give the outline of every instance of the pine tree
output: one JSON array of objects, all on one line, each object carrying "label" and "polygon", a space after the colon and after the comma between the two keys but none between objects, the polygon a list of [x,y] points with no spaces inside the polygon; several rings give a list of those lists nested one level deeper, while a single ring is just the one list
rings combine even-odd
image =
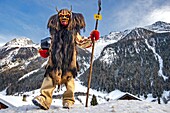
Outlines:
[{"label": "pine tree", "polygon": [[91,105],[93,106],[98,105],[98,103],[95,95],[92,96]]}]

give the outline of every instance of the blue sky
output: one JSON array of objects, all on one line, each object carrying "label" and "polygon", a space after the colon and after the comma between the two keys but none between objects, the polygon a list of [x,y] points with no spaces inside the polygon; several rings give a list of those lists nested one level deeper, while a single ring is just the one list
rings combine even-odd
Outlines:
[{"label": "blue sky", "polygon": [[[49,35],[48,29],[46,28],[47,22],[50,16],[56,13],[55,8],[57,6],[59,10],[63,8],[67,8],[70,9],[71,4],[72,6],[73,12],[78,12],[83,14],[85,18],[86,24],[86,31],[84,34],[82,31],[82,35],[89,36],[90,32],[94,29],[95,21],[93,16],[98,10],[97,4],[97,0],[0,0],[0,45],[5,43],[14,38],[21,37],[23,36],[32,39],[35,43],[39,43],[41,39]],[[136,27],[149,25],[159,20],[164,21],[170,23],[170,0],[102,0],[102,9],[101,13],[103,18],[99,23],[98,29],[101,35],[106,35],[110,33],[108,32],[115,31],[122,31],[128,29],[134,28]]]}]

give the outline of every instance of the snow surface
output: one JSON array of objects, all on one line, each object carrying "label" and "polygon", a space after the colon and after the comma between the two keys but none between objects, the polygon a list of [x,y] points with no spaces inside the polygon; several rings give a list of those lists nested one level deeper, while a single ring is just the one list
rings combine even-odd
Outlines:
[{"label": "snow surface", "polygon": [[79,104],[75,104],[72,108],[68,109],[64,109],[60,106],[56,104],[51,106],[49,110],[42,110],[31,104],[27,105],[24,105],[20,107],[12,108],[11,108],[0,110],[0,113],[34,113],[32,112],[41,113],[113,113],[111,112],[118,113],[170,113],[170,104],[165,104],[161,105],[156,103],[152,103],[143,101],[131,100],[115,100],[107,103],[103,103],[96,106],[94,106],[84,107],[84,106]]},{"label": "snow surface", "polygon": [[[97,59],[100,55],[100,54],[104,48],[106,46],[113,43],[117,42],[119,40],[107,40],[101,39],[95,43],[94,54],[94,59]],[[87,48],[86,50],[90,51],[91,52],[92,52],[92,48]]]},{"label": "snow surface", "polygon": [[19,47],[31,46],[29,45],[33,46],[31,45],[37,45],[33,43],[32,40],[26,37],[21,37],[19,38],[15,38],[9,42],[6,43],[5,46],[12,46],[10,47],[15,46],[13,47],[18,46],[18,47],[21,46]]},{"label": "snow surface", "polygon": [[[75,104],[72,108],[68,109],[63,109],[62,106],[62,100],[60,99],[53,99],[52,104],[49,110],[43,110],[39,108],[36,106],[34,106],[31,100],[36,96],[40,94],[39,92],[40,90],[39,89],[32,92],[27,92],[23,94],[30,95],[26,98],[27,102],[22,101],[22,97],[21,95],[17,96],[5,96],[5,90],[2,92],[0,92],[0,98],[3,99],[14,106],[16,107],[10,107],[6,109],[2,109],[1,108],[0,113],[31,113],[35,112],[40,113],[112,113],[110,112],[119,113],[170,113],[170,103],[166,104],[157,104],[157,102],[149,102],[154,99],[152,98],[148,94],[148,98],[149,99],[140,101],[136,100],[117,100],[117,98],[124,94],[126,94],[125,93],[118,90],[113,91],[109,93],[101,92],[99,92],[95,90],[90,89],[90,94],[92,94],[96,95],[98,103],[100,103],[96,106],[90,106],[90,103],[92,96],[89,96],[89,100],[88,107],[85,107],[85,104],[86,96],[79,96],[79,99],[83,102],[81,102],[77,100],[76,99]],[[75,92],[85,92],[87,91],[87,87],[83,86],[80,81],[76,80],[75,83],[76,88]],[[57,94],[61,94],[65,91],[65,87],[59,92],[57,92]],[[110,99],[110,101],[106,101],[106,99]],[[167,95],[170,93],[166,91]],[[56,94],[55,92],[54,95]]]},{"label": "snow surface", "polygon": [[[97,59],[100,55],[100,54],[104,48],[105,47],[110,44],[116,43],[118,41],[127,35],[130,31],[131,30],[126,30],[122,32],[110,32],[109,35],[107,35],[103,37],[101,37],[97,42],[96,40],[94,51],[94,58]],[[92,48],[88,48],[87,50],[91,52],[92,52]]]}]

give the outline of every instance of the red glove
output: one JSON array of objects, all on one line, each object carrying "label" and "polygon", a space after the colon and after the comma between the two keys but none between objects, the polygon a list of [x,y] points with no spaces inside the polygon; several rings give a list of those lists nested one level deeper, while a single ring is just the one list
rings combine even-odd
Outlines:
[{"label": "red glove", "polygon": [[43,49],[45,50],[41,49],[37,52],[39,52],[41,57],[46,58],[49,56],[48,51],[49,50]]},{"label": "red glove", "polygon": [[95,38],[95,40],[96,42],[99,38],[100,34],[98,30],[94,30],[90,33],[90,37],[93,42]]}]

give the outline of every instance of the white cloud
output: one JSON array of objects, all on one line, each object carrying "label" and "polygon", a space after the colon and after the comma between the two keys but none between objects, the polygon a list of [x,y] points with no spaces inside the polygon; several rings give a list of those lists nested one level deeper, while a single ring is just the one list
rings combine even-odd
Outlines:
[{"label": "white cloud", "polygon": [[158,21],[162,21],[170,23],[170,7],[169,6],[166,6],[162,7],[163,8],[153,10],[153,12],[152,12],[148,15],[147,20],[149,22]]},{"label": "white cloud", "polygon": [[[114,21],[114,24],[115,28],[119,30],[119,29],[122,30],[128,29],[140,26],[142,25],[143,27],[144,23],[146,23],[145,19],[145,15],[146,15],[150,12],[151,12],[153,8],[153,3],[155,3],[151,0],[146,0],[140,1],[142,0],[138,0],[134,2],[128,2],[125,4],[121,6],[121,8],[116,11],[118,12],[114,12],[112,16],[111,15],[111,19],[115,20]],[[112,9],[113,11],[116,9]]]},{"label": "white cloud", "polygon": [[146,0],[140,1],[142,0],[137,0],[134,2],[130,2],[132,3],[127,2],[126,5],[121,6],[121,8],[115,11],[115,9],[112,9],[112,13],[113,12],[109,21],[113,21],[113,24],[112,29],[119,30],[131,29],[131,28],[144,26],[153,24],[154,22],[158,21],[162,21],[170,23],[170,8],[168,4],[170,4],[170,3],[161,3],[160,0]]}]

